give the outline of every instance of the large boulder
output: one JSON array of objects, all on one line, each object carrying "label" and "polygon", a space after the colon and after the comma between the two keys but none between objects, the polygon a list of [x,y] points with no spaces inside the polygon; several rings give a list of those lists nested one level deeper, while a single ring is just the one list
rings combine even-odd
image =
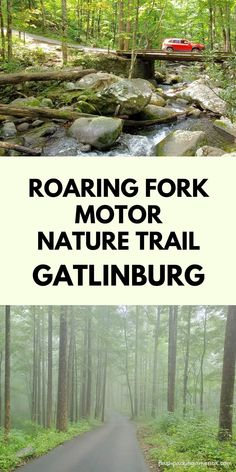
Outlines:
[{"label": "large boulder", "polygon": [[178,115],[173,109],[166,107],[157,106],[150,104],[146,106],[144,110],[137,115],[135,115],[136,118],[140,120],[161,120],[163,123],[171,121],[177,118]]},{"label": "large boulder", "polygon": [[141,111],[149,104],[152,94],[152,88],[150,83],[143,79],[123,79],[118,82],[114,83],[97,94],[97,101],[96,106],[101,113],[112,115],[116,114],[123,115],[132,115]]},{"label": "large boulder", "polygon": [[236,142],[236,123],[233,123],[227,118],[222,117],[220,120],[215,120],[214,124],[214,128],[215,128],[224,136],[228,139],[233,142]]},{"label": "large boulder", "polygon": [[201,131],[186,131],[178,130],[168,134],[167,136],[156,145],[156,155],[161,156],[194,156],[198,148],[204,145],[206,140],[206,134]]},{"label": "large boulder", "polygon": [[210,111],[216,114],[224,115],[227,110],[227,105],[225,101],[219,97],[219,90],[213,90],[201,79],[195,81],[188,85],[188,87],[181,91],[180,96],[183,98],[190,100],[199,105],[202,109]]},{"label": "large boulder", "polygon": [[74,122],[68,131],[69,136],[77,139],[81,143],[85,144],[89,144],[95,148],[101,150],[106,149],[113,145],[120,135],[122,131],[122,120],[117,118],[103,117],[95,117],[93,118],[80,118],[74,121]]},{"label": "large boulder", "polygon": [[102,90],[107,87],[114,83],[118,82],[122,79],[121,78],[113,74],[108,73],[104,72],[99,72],[95,73],[92,73],[85,76],[76,82],[75,87],[81,89],[85,89]]}]

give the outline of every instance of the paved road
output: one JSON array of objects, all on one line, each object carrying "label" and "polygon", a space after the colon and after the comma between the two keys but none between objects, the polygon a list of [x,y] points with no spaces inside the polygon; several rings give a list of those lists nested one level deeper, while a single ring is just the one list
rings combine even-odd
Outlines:
[{"label": "paved road", "polygon": [[19,472],[150,472],[148,467],[145,462],[137,441],[135,426],[127,419],[118,415],[113,415],[111,419],[106,424],[99,428],[82,436],[76,438],[55,449],[46,455],[31,462],[19,469]]},{"label": "paved road", "polygon": [[[61,45],[61,41],[43,36],[38,35],[30,33],[25,33],[25,38],[27,42],[34,42],[40,44],[46,44],[54,46]],[[69,43],[68,44],[69,47],[81,50],[81,49],[85,51],[86,52],[108,52],[107,49],[101,48],[95,48]],[[18,36],[19,32],[17,30],[13,30],[13,34]],[[110,50],[110,52],[115,52],[114,50]],[[23,34],[22,32],[22,36],[23,38]]]}]

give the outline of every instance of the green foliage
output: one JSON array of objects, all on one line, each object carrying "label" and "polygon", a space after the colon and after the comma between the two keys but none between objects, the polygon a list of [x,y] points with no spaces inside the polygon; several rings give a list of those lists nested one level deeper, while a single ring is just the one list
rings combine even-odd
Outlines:
[{"label": "green foliage", "polygon": [[[150,446],[149,453],[150,458],[161,465],[161,470],[165,471],[174,468],[172,463],[194,463],[190,465],[183,466],[183,470],[190,470],[194,472],[201,472],[209,470],[207,463],[212,463],[210,470],[215,471],[236,470],[235,444],[231,443],[222,443],[217,440],[217,423],[211,419],[211,420],[202,414],[199,414],[192,417],[181,418],[174,414],[168,414],[148,424],[148,432],[145,438],[145,442]],[[165,465],[161,463],[169,463],[169,465]]]},{"label": "green foliage", "polygon": [[26,457],[22,458],[17,457],[16,453],[25,448],[30,446],[33,451],[28,457],[37,457],[46,453],[50,450],[76,436],[84,433],[99,425],[99,422],[95,420],[92,421],[88,420],[80,420],[79,422],[70,426],[67,432],[60,432],[51,429],[49,430],[29,421],[25,422],[22,429],[13,429],[10,434],[8,441],[5,443],[3,439],[3,435],[0,431],[0,472],[8,472],[25,461]]}]

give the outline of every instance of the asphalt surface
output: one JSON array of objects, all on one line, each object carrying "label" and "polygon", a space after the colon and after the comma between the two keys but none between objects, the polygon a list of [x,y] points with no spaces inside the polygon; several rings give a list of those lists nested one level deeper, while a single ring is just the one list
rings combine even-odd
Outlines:
[{"label": "asphalt surface", "polygon": [[128,419],[114,414],[107,423],[95,430],[78,437],[58,447],[46,455],[27,464],[19,469],[19,472],[151,472],[146,464],[138,443],[136,437],[136,428]]},{"label": "asphalt surface", "polygon": [[[35,34],[29,33],[25,33],[25,40],[28,42],[33,42],[37,44],[43,44],[44,43],[48,45],[57,46],[61,46],[61,41],[43,36]],[[108,51],[107,49],[103,48],[98,48],[88,47],[83,45],[68,43],[67,46],[76,49],[83,50],[86,52],[100,52],[107,53]],[[18,37],[18,33],[20,33],[16,30],[13,30],[13,34]],[[110,52],[115,52],[114,50],[110,50]],[[22,40],[23,38],[23,32],[22,34]]]}]

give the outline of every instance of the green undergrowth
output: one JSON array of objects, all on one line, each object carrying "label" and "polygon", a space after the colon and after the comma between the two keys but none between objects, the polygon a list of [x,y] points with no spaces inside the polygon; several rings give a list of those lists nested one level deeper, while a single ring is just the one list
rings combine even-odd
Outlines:
[{"label": "green undergrowth", "polygon": [[217,439],[217,422],[200,415],[184,419],[172,414],[163,416],[146,424],[142,423],[140,429],[142,438],[148,451],[148,458],[159,466],[159,471],[164,471],[171,470],[200,472],[209,471],[213,472],[222,471],[232,471],[236,470],[236,465],[235,442],[219,442]]},{"label": "green undergrowth", "polygon": [[[41,456],[57,446],[75,437],[91,430],[100,424],[97,420],[80,420],[77,424],[70,425],[67,432],[59,432],[54,429],[45,429],[38,425],[28,422],[23,425],[23,429],[13,429],[10,434],[7,442],[4,442],[2,432],[0,432],[0,472],[7,472],[13,470],[18,466],[26,462],[27,460]],[[29,450],[24,457],[17,457],[18,452],[25,448],[29,448]]]}]

